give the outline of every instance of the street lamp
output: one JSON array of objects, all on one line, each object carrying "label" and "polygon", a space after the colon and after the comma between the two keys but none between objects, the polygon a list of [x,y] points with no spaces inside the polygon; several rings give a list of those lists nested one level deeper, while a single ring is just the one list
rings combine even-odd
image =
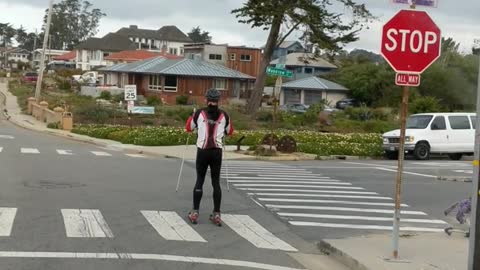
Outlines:
[{"label": "street lamp", "polygon": [[47,17],[47,21],[45,29],[44,39],[42,51],[40,64],[39,71],[39,75],[37,81],[35,92],[35,97],[37,102],[40,102],[41,92],[42,83],[43,79],[43,75],[45,68],[45,54],[46,52],[49,35],[50,30],[51,20],[53,8],[53,4],[54,0],[50,0],[49,7],[49,11]]}]

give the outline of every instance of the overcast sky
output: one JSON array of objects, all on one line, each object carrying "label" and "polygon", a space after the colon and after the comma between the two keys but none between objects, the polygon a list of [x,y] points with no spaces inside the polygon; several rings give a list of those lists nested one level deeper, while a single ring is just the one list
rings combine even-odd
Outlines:
[{"label": "overcast sky", "polygon": [[[106,13],[107,17],[102,19],[98,36],[102,36],[109,32],[116,32],[119,28],[134,24],[142,28],[157,29],[164,25],[176,25],[186,33],[194,26],[198,26],[210,32],[215,43],[227,43],[235,45],[262,46],[265,42],[268,32],[257,29],[251,29],[248,25],[239,24],[234,16],[229,11],[240,6],[243,0],[167,0],[135,0],[131,1],[107,0],[89,0],[96,6]],[[474,38],[480,38],[480,0],[464,0],[460,1],[448,0],[440,0],[438,8],[425,8],[436,22],[442,31],[442,36],[451,37],[462,43],[462,49],[466,51],[472,46]],[[17,27],[22,25],[30,31],[41,28],[44,12],[48,5],[49,0],[0,0],[0,22],[8,22],[13,24]],[[379,20],[370,25],[370,29],[362,31],[359,41],[348,45],[348,49],[361,48],[377,52],[379,51],[382,25],[399,10],[407,7],[403,5],[392,4],[390,0],[358,0],[358,2],[364,3]]]}]

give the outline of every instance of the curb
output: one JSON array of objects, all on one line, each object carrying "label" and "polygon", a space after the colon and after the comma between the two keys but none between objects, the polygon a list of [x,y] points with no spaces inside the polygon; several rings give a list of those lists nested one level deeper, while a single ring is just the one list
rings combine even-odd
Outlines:
[{"label": "curb", "polygon": [[321,241],[317,243],[317,246],[321,252],[327,255],[332,257],[339,262],[351,269],[360,270],[371,270],[361,263],[356,259],[339,249],[333,246],[325,240],[321,240]]},{"label": "curb", "polygon": [[471,183],[472,181],[472,177],[464,176],[439,176],[438,175],[437,180],[442,181],[458,182]]}]

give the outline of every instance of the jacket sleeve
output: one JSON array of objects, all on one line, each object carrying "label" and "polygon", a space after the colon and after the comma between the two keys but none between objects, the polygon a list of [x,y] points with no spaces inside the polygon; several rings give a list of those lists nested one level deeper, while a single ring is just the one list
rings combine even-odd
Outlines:
[{"label": "jacket sleeve", "polygon": [[198,110],[190,116],[189,117],[187,120],[186,125],[186,131],[189,132],[193,132],[193,130],[197,128],[197,123],[199,115],[200,110]]},{"label": "jacket sleeve", "polygon": [[225,115],[226,122],[225,129],[225,134],[229,136],[232,136],[234,131],[234,129],[232,121],[230,117],[226,112]]}]

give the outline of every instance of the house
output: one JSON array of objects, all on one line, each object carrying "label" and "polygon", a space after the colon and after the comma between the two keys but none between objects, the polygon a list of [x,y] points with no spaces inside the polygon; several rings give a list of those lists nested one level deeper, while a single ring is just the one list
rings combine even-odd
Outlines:
[{"label": "house", "polygon": [[[12,48],[11,50],[7,50],[7,55],[9,63],[10,62],[16,62],[14,63],[21,62],[26,63],[30,62],[29,58],[31,54],[29,51],[21,48]],[[4,57],[4,55],[2,52],[2,57]]]},{"label": "house", "polygon": [[319,77],[313,76],[289,82],[283,84],[280,94],[280,105],[293,104],[301,104],[310,105],[318,103],[325,99],[327,103],[334,104],[347,96],[349,90],[343,86]]},{"label": "house", "polygon": [[[293,78],[290,80],[296,80],[313,76],[317,76],[325,74],[333,71],[337,69],[337,66],[334,65],[325,60],[310,53],[291,53],[286,56],[285,61],[285,69],[289,70],[293,72]],[[280,64],[280,59],[276,59],[269,64],[274,67],[276,64]]]},{"label": "house", "polygon": [[58,56],[54,56],[53,59],[55,61],[75,62],[77,53],[75,52],[77,51],[71,51],[64,54]]},{"label": "house", "polygon": [[122,88],[129,84],[135,84],[139,95],[150,96],[159,96],[162,100],[168,104],[175,104],[177,96],[188,96],[190,102],[203,103],[205,91],[211,88],[216,88],[222,92],[222,99],[241,98],[247,96],[253,87],[255,78],[250,76],[223,66],[204,61],[198,57],[194,59],[170,59],[163,57],[156,57],[151,59],[130,63],[119,64],[101,69],[105,74],[105,85],[113,85]]},{"label": "house", "polygon": [[104,59],[106,62],[106,66],[111,66],[116,64],[125,63],[129,63],[148,59],[160,56],[162,56],[168,59],[179,59],[184,57],[160,52],[157,52],[145,50],[126,50],[128,51],[123,51],[116,53],[111,54]]},{"label": "house", "polygon": [[202,60],[215,64],[222,65],[257,78],[259,72],[262,54],[261,49],[257,48],[242,46],[230,46],[226,44],[198,43],[193,43],[191,44],[186,44],[184,49],[185,51],[185,57],[189,59],[194,59],[196,55],[199,55]]},{"label": "house", "polygon": [[115,33],[128,37],[131,41],[135,43],[137,49],[144,49],[161,51],[176,55],[183,55],[183,48],[185,44],[192,43],[192,40],[188,36],[175,26],[172,25],[163,27],[157,30],[141,29],[136,25],[132,25],[129,27],[122,28]]},{"label": "house", "polygon": [[[57,50],[47,49],[45,52],[45,64],[47,64],[53,60],[53,58],[58,56],[63,55],[69,52],[70,51],[61,50]],[[44,49],[38,49],[33,52],[32,60],[33,59],[32,63],[32,67],[35,69],[38,69],[41,61],[41,57],[43,50]]]},{"label": "house", "polygon": [[128,38],[122,35],[114,33],[110,33],[101,38],[88,38],[85,42],[80,43],[75,49],[76,53],[76,63],[77,69],[81,69],[87,71],[98,68],[107,66],[107,62],[104,58],[114,53],[126,50],[135,50],[136,48],[135,44]]},{"label": "house", "polygon": [[298,41],[283,41],[280,45],[275,48],[271,58],[274,60],[280,58],[281,56],[285,56],[292,53],[298,53],[305,52],[306,48]]}]

